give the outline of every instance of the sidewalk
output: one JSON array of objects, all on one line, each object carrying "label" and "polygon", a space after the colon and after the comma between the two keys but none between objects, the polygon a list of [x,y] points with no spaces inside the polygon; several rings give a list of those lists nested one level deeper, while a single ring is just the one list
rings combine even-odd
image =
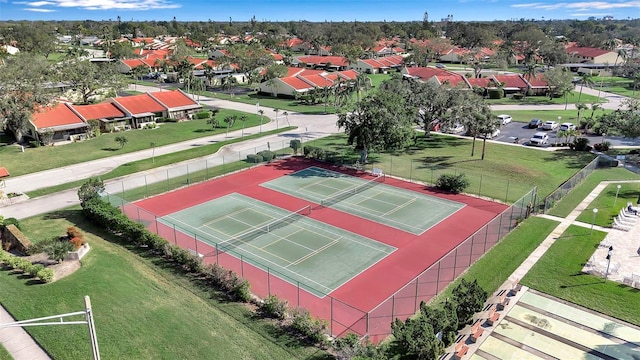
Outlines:
[{"label": "sidewalk", "polygon": [[[15,360],[48,360],[50,358],[22,327],[8,327],[0,329],[0,342]],[[17,321],[0,305],[0,324],[11,323]]]},{"label": "sidewalk", "polygon": [[[538,216],[560,222],[556,227],[545,239],[530,255],[508,278],[498,289],[498,293],[511,290],[514,284],[524,277],[553,244],[564,232],[569,226],[574,225],[591,228],[593,224],[588,224],[576,221],[577,217],[585,210],[589,208],[589,206],[606,187],[612,183],[640,182],[636,180],[631,180],[627,181],[603,181],[595,187],[593,191],[586,196],[566,218],[562,218],[544,214],[535,215]],[[494,326],[484,328],[482,336],[474,343],[465,342],[465,345],[469,348],[465,358],[471,358],[475,352],[489,336]],[[511,300],[501,313],[508,313],[509,309],[516,304],[523,291],[519,291]],[[459,337],[466,339],[471,335],[471,326],[467,326],[459,332]],[[496,296],[492,293],[489,299],[485,306],[487,308],[494,304]],[[592,227],[596,230],[610,233],[613,229],[596,226]],[[452,346],[446,349],[446,353],[451,354],[455,353],[455,342]]]}]

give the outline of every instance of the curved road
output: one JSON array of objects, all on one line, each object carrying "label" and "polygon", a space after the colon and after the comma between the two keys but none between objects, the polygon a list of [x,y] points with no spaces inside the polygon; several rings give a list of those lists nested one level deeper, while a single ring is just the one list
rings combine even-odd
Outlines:
[{"label": "curved road", "polygon": [[[22,193],[104,174],[121,165],[129,162],[152,157],[152,149],[135,152],[25,175],[7,179],[3,191],[7,193],[11,192]],[[289,113],[288,122],[299,128],[284,133],[240,142],[226,146],[218,152],[206,158],[209,165],[222,164],[224,154],[235,153],[265,147],[268,141],[272,150],[278,150],[283,147],[288,147],[288,143],[291,138],[300,138],[304,141],[321,137],[340,132],[336,125],[337,115],[308,115],[297,113]],[[0,213],[5,217],[23,218],[59,209],[78,203],[76,190],[69,190],[39,198],[33,199],[3,207]],[[161,155],[242,136],[241,130],[229,133],[228,139],[225,133],[155,148],[155,155]],[[257,106],[200,96],[200,103],[204,105],[253,113],[257,112]],[[540,109],[538,110],[564,109],[564,105],[495,105],[491,109],[499,111]],[[175,168],[179,165],[176,164],[126,176],[127,179],[139,178],[143,174],[149,179],[157,178],[159,182],[165,178],[168,168]],[[276,123],[273,108],[260,107],[271,121],[261,126],[263,131],[271,130],[279,126],[287,126],[287,120],[280,114]],[[608,100],[603,107],[616,110],[624,97],[618,95],[601,92],[600,96]],[[105,184],[108,191],[119,192],[118,188],[113,187],[121,184],[122,178],[109,180]],[[202,163],[203,159],[194,159],[179,164],[184,165],[189,164],[191,171],[195,171],[197,165]],[[158,88],[137,85],[136,90],[155,92]],[[598,96],[598,90],[584,88],[583,93]],[[258,132],[259,127],[244,129],[246,135]]]}]

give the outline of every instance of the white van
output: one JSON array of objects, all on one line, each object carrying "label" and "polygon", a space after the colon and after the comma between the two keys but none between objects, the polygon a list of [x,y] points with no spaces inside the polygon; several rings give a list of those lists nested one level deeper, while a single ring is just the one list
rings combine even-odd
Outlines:
[{"label": "white van", "polygon": [[501,125],[505,125],[511,122],[512,121],[512,117],[510,115],[502,114],[500,115],[497,116],[497,117],[499,120]]}]

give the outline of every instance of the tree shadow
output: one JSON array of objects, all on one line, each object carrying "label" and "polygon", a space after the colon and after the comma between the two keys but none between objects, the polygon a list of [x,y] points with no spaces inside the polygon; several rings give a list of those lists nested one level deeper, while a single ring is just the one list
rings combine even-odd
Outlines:
[{"label": "tree shadow", "polygon": [[115,148],[109,147],[107,148],[102,148],[100,149],[104,151],[108,151],[112,152],[120,150],[120,148]]}]

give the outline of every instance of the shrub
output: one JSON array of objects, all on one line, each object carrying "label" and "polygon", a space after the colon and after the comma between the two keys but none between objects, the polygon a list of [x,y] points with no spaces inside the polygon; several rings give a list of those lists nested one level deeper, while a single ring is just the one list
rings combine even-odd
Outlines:
[{"label": "shrub", "polygon": [[326,339],[324,333],[327,328],[327,323],[320,319],[312,317],[307,309],[301,308],[297,308],[292,311],[292,316],[291,329],[315,343],[324,343]]},{"label": "shrub", "polygon": [[499,88],[497,89],[489,89],[488,92],[488,97],[491,99],[500,99],[504,97],[504,90]]},{"label": "shrub", "polygon": [[590,139],[583,137],[581,137],[574,140],[573,147],[576,151],[590,151],[589,140]]},{"label": "shrub", "polygon": [[46,283],[48,283],[52,282],[54,277],[54,273],[52,269],[46,268],[37,273],[36,276],[42,281]]},{"label": "shrub", "polygon": [[195,116],[196,119],[207,119],[211,117],[211,112],[209,111],[203,111],[196,113]]},{"label": "shrub", "polygon": [[605,152],[608,151],[611,145],[611,143],[607,141],[605,141],[601,143],[594,144],[594,149],[597,151]]},{"label": "shrub", "polygon": [[0,263],[7,263],[8,261],[12,256],[7,252],[3,250],[0,250]]},{"label": "shrub", "polygon": [[74,250],[74,246],[71,242],[65,241],[56,241],[44,250],[49,256],[52,259],[58,262],[62,262],[68,253]]},{"label": "shrub", "polygon": [[294,139],[290,141],[290,148],[292,148],[296,156],[298,153],[298,151],[301,147],[301,141],[298,139]]},{"label": "shrub", "polygon": [[69,239],[78,238],[81,240],[84,238],[84,234],[76,227],[74,226],[69,226],[67,229],[67,237],[68,235]]},{"label": "shrub", "polygon": [[75,237],[70,240],[70,241],[73,246],[75,250],[77,250],[82,246],[84,242],[81,238],[77,237]]},{"label": "shrub", "polygon": [[17,257],[16,256],[15,265],[16,265],[14,268],[21,270],[25,273],[29,273],[29,271],[31,268],[33,264],[28,260],[23,258]]},{"label": "shrub", "polygon": [[460,174],[456,175],[452,174],[443,174],[437,179],[436,183],[436,187],[444,191],[450,192],[456,194],[461,192],[465,190],[469,185],[469,180],[467,179],[465,174]]},{"label": "shrub", "polygon": [[513,99],[516,100],[522,100],[524,98],[524,94],[520,93],[517,93],[513,94]]},{"label": "shrub", "polygon": [[324,149],[322,148],[307,145],[303,147],[303,153],[306,157],[319,160],[324,160],[326,157],[326,153]]},{"label": "shrub", "polygon": [[268,162],[276,158],[276,153],[269,150],[263,150],[259,152],[256,154],[260,156],[264,159],[263,160]]},{"label": "shrub", "polygon": [[11,224],[17,227],[15,228],[18,228],[18,230],[21,230],[20,224],[18,219],[14,218],[7,218],[2,221],[2,226],[3,228]]},{"label": "shrub", "polygon": [[280,300],[276,295],[269,295],[264,301],[262,309],[267,316],[283,320],[285,319],[287,310],[288,304],[286,300]]},{"label": "shrub", "polygon": [[260,163],[264,160],[263,159],[261,155],[253,154],[248,154],[247,157],[247,162],[254,163]]}]

